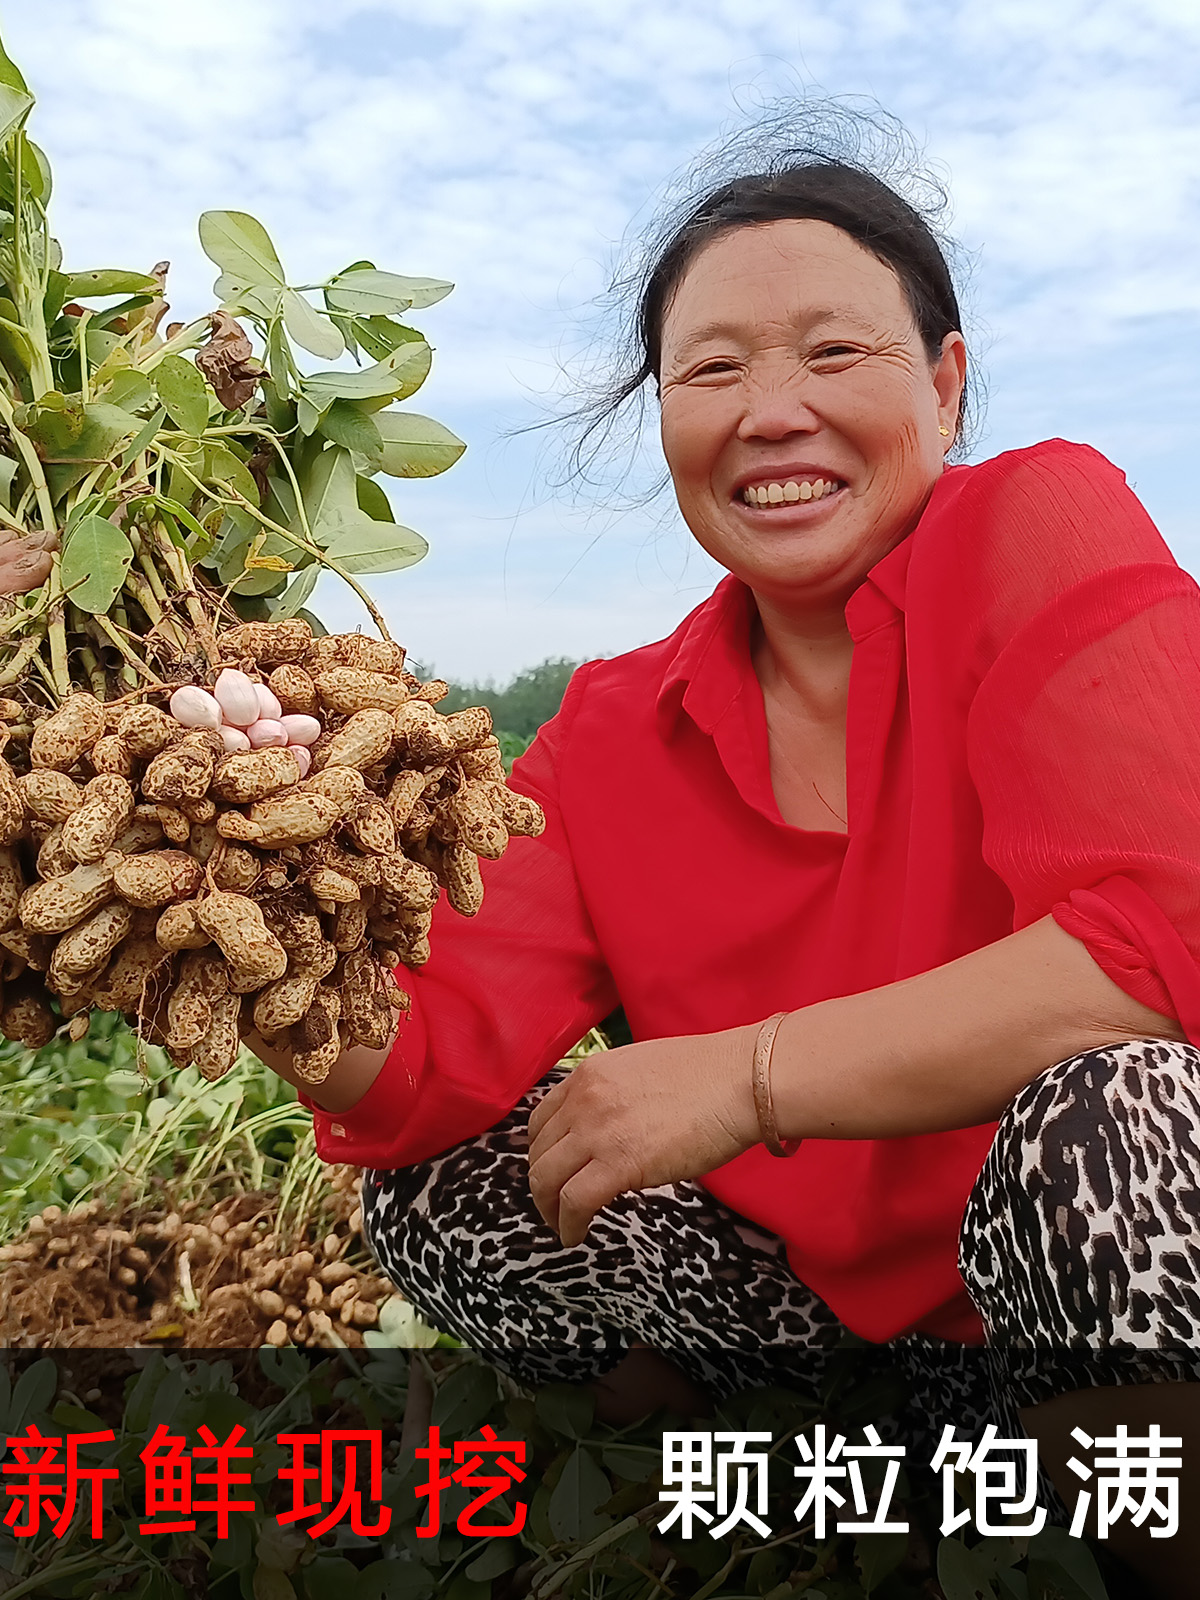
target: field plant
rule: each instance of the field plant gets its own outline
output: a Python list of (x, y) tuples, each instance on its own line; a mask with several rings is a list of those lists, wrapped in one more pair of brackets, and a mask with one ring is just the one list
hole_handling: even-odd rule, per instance
[[(66, 267), (49, 221), (52, 180), (47, 158), (25, 131), (34, 100), (20, 71), (0, 47), (0, 597), (0, 688), (48, 704), (81, 686), (103, 699), (187, 677), (180, 664), (214, 660), (215, 616), (279, 619), (301, 614), (323, 569), (335, 571), (352, 586), (385, 639), (386, 623), (358, 578), (408, 567), (427, 551), (422, 536), (396, 522), (377, 476), (425, 477), (450, 467), (465, 447), (448, 429), (419, 413), (393, 408), (416, 393), (430, 370), (431, 346), (404, 318), (441, 300), (453, 286), (440, 280), (398, 275), (359, 259), (315, 283), (291, 283), (264, 227), (245, 212), (208, 211), (199, 220), (200, 245), (219, 270), (212, 307), (186, 321), (166, 323), (166, 261), (145, 270)], [(299, 352), (327, 363), (348, 353), (355, 366), (311, 368)]]

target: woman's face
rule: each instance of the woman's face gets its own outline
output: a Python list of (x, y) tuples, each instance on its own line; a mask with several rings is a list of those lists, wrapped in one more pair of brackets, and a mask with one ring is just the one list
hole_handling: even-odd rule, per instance
[(896, 273), (841, 230), (820, 220), (785, 220), (733, 230), (705, 246), (691, 262), (665, 314), (662, 331), (661, 426), (663, 447), (683, 516), (703, 549), (757, 593), (788, 609), (841, 608), (872, 566), (912, 530), (939, 475), (956, 425), (965, 369), (965, 346), (960, 333), (947, 334), (939, 361), (931, 364)]

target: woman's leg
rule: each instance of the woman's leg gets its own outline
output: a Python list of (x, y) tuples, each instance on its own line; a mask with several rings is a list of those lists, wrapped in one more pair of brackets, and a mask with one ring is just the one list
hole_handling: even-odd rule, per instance
[[(959, 1267), (986, 1324), (1002, 1436), (1020, 1438), (1026, 1430), (1040, 1441), (1042, 1459), (1068, 1507), (1085, 1484), (1065, 1467), (1071, 1453), (1087, 1455), (1070, 1434), (1075, 1426), (1099, 1438), (1121, 1421), (1141, 1436), (1154, 1419), (1177, 1437), (1197, 1411), (1200, 1338), (1200, 1050), (1188, 1044), (1141, 1040), (1090, 1051), (1057, 1064), (1028, 1085), (1007, 1108), (964, 1215)], [(1193, 1559), (1178, 1540), (1150, 1541), (1126, 1525), (1113, 1531), (1111, 1543), (1167, 1594), (1177, 1593), (1172, 1568)], [(1184, 1445), (1184, 1507), (1190, 1498), (1187, 1444), (1200, 1451), (1200, 1438), (1194, 1430)], [(1042, 1477), (1043, 1500), (1062, 1521), (1067, 1510)]]
[(1008, 1106), (966, 1209), (961, 1235), (960, 1267), (994, 1346), (1117, 1347), (1200, 1346), (1200, 1049), (1168, 1041), (1134, 1041), (1076, 1055), (1041, 1074)]
[(784, 1381), (804, 1390), (818, 1387), (830, 1353), (845, 1331), (833, 1312), (791, 1273), (780, 1241), (727, 1210), (697, 1183), (684, 1183), (624, 1195), (598, 1213), (584, 1245), (566, 1249), (536, 1211), (528, 1187), (527, 1124), (532, 1108), (563, 1073), (556, 1068), (498, 1126), (436, 1158), (410, 1168), (368, 1173), (364, 1185), (364, 1230), (384, 1269), (432, 1326), (454, 1333), (522, 1382), (584, 1381), (612, 1371), (635, 1343), (665, 1354), (689, 1377), (720, 1397), (755, 1382)]

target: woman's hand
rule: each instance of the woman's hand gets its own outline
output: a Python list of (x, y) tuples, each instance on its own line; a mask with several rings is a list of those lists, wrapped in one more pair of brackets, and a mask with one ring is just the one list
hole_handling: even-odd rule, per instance
[(543, 1098), (529, 1119), (529, 1178), (532, 1195), (543, 1217), (568, 1247), (583, 1242), (595, 1212), (620, 1194), (701, 1176), (723, 1165), (761, 1141), (752, 1091), (752, 1052), (758, 1024), (717, 1033), (643, 1042), (587, 1057)]

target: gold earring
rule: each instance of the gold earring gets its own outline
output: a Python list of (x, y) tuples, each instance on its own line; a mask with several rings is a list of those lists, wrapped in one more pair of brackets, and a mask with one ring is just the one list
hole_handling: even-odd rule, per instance
[(944, 426), (940, 426), (939, 429), (940, 434), (944, 437), (948, 437), (951, 430)]

